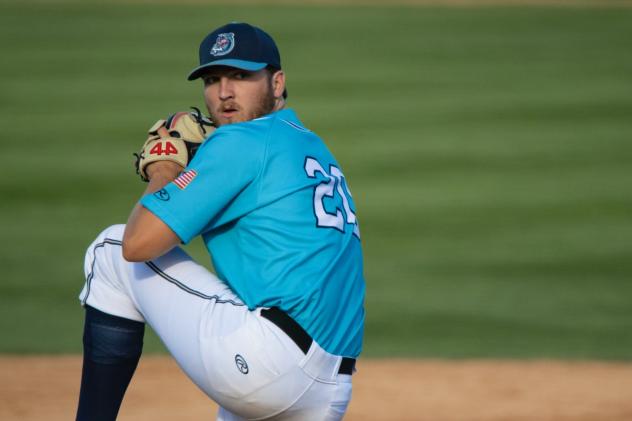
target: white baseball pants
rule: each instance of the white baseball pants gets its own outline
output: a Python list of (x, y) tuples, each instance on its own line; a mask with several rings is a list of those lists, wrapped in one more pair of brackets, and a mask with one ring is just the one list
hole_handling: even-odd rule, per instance
[(277, 325), (260, 316), (260, 309), (250, 311), (228, 286), (202, 266), (193, 261), (183, 250), (177, 247), (165, 255), (149, 262), (131, 263), (123, 259), (121, 247), (124, 225), (115, 225), (104, 230), (88, 248), (85, 258), (86, 283), (79, 297), (81, 302), (109, 314), (148, 323), (156, 332), (182, 369), (200, 389), (220, 405), (217, 420), (341, 420), (351, 398), (352, 384), (350, 375), (338, 374), (341, 357), (329, 354), (314, 342), (306, 355)]

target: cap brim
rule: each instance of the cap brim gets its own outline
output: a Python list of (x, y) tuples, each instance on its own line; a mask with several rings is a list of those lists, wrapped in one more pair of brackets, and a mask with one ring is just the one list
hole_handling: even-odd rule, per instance
[(188, 75), (187, 80), (194, 80), (200, 77), (204, 72), (207, 69), (214, 66), (224, 66), (233, 67), (245, 70), (252, 71), (257, 71), (261, 70), (267, 66), (267, 63), (253, 62), (244, 60), (232, 59), (225, 59), (211, 62), (200, 66), (196, 68)]

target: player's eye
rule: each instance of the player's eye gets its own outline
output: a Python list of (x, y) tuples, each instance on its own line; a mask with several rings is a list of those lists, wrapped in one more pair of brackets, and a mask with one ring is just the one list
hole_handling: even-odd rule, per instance
[(238, 80), (242, 80), (247, 79), (250, 75), (250, 73), (248, 72), (236, 72), (233, 74), (233, 78)]
[(208, 76), (204, 76), (203, 79), (205, 85), (209, 85), (217, 82), (220, 79), (216, 76), (214, 76), (206, 75)]

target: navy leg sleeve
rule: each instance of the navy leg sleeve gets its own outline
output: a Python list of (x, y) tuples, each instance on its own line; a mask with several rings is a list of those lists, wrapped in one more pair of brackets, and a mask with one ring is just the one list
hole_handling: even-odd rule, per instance
[(116, 419), (125, 392), (139, 361), (142, 351), (145, 324), (143, 323), (107, 314), (87, 305), (83, 338), (84, 354), (80, 394), (76, 421), (111, 421)]

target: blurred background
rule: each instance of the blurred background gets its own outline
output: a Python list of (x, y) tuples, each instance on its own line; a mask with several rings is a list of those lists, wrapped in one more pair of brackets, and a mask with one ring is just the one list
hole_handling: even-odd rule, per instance
[[(10, 1), (0, 1), (0, 140), (0, 269), (0, 353), (81, 353), (83, 312), (76, 298), (83, 284), (83, 256), (86, 247), (103, 227), (123, 222), (144, 188), (132, 167), (132, 153), (140, 149), (148, 127), (158, 118), (190, 106), (203, 107), (201, 85), (184, 80), (196, 63), (198, 43), (213, 28), (234, 20), (260, 25), (277, 39), (288, 80), (289, 102), (307, 126), (322, 136), (341, 163), (354, 195), (362, 234), (367, 282), (365, 356), (632, 359), (632, 9), (626, 1), (582, 1), (532, 5), (514, 0), (505, 5), (438, 1), (433, 4), (333, 4), (211, 4), (202, 0), (186, 2)], [(209, 259), (197, 241), (188, 250), (207, 266)], [(151, 333), (147, 339), (147, 352), (165, 352)]]

